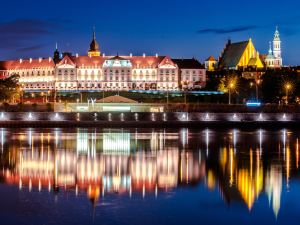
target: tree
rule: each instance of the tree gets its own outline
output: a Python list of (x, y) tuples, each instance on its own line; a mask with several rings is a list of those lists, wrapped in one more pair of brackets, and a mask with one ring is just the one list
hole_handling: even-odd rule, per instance
[(0, 79), (0, 101), (9, 102), (20, 97), (21, 91), (22, 91), (19, 85), (19, 76), (18, 74), (14, 74), (10, 76), (2, 79)]
[(229, 104), (231, 104), (231, 95), (237, 93), (238, 93), (238, 91), (239, 79), (237, 75), (234, 74), (227, 77), (225, 77), (221, 79), (219, 85), (218, 90), (225, 93), (228, 93), (229, 100)]

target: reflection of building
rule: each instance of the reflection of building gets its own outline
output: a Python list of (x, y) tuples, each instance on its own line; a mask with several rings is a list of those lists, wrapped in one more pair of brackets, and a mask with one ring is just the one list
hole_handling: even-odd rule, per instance
[[(173, 141), (179, 138), (165, 133), (152, 133), (152, 135), (142, 134), (136, 137), (132, 134), (124, 132), (110, 132), (98, 134), (79, 129), (75, 136), (70, 134), (59, 136), (57, 132), (40, 135), (31, 131), (27, 133), (28, 139), (21, 133), (17, 138), (23, 147), (10, 150), (11, 152), (9, 162), (14, 162), (4, 174), (6, 182), (11, 183), (18, 184), (21, 189), (24, 187), (53, 190), (60, 187), (86, 190), (90, 199), (94, 201), (99, 198), (99, 193), (112, 192), (117, 192), (122, 193), (126, 192), (139, 191), (143, 192), (169, 188), (174, 188), (181, 184), (190, 182), (197, 183), (202, 179), (205, 173), (203, 161), (199, 160), (199, 153), (185, 152), (179, 153), (179, 149), (173, 146)], [(151, 151), (144, 151), (132, 152), (133, 142), (139, 142), (140, 146), (149, 147)], [(166, 139), (170, 137), (171, 143)], [(50, 150), (55, 146), (56, 150)]]
[[(117, 90), (169, 90), (174, 91), (180, 89), (182, 82), (188, 83), (188, 87), (192, 88), (195, 86), (200, 87), (204, 87), (206, 83), (206, 69), (195, 59), (173, 59), (168, 56), (160, 56), (156, 55), (148, 56), (144, 54), (141, 56), (133, 56), (132, 54), (125, 56), (110, 56), (100, 55), (100, 48), (94, 31), (92, 40), (87, 56), (82, 56), (76, 55), (74, 56), (70, 53), (65, 53), (61, 55), (57, 48), (54, 53), (54, 57), (34, 59), (10, 61), (0, 62), (0, 76), (9, 76), (17, 73), (20, 77), (20, 82), (25, 90), (30, 91), (46, 91), (55, 89), (59, 91), (76, 91)], [(182, 75), (184, 80), (180, 80)]]
[(165, 130), (156, 131), (155, 129), (145, 133), (136, 131), (108, 129), (101, 132), (95, 129), (78, 129), (76, 133), (68, 133), (56, 129), (42, 133), (37, 132), (33, 129), (22, 131), (16, 135), (10, 135), (5, 129), (0, 132), (4, 138), (0, 138), (4, 155), (0, 151), (1, 163), (0, 179), (5, 182), (17, 185), (22, 189), (26, 188), (43, 190), (47, 189), (56, 191), (62, 188), (78, 191), (86, 191), (89, 198), (95, 203), (100, 196), (111, 192), (132, 194), (134, 192), (142, 192), (143, 196), (150, 192), (156, 192), (160, 190), (173, 189), (180, 186), (190, 187), (202, 181), (210, 191), (218, 188), (223, 199), (229, 204), (234, 201), (241, 202), (250, 210), (254, 208), (262, 195), (267, 195), (274, 213), (277, 217), (281, 204), (281, 199), (284, 183), (289, 187), (290, 179), (298, 179), (299, 165), (299, 153), (298, 140), (294, 146), (290, 140), (291, 132), (283, 131), (279, 142), (266, 142), (266, 133), (260, 130), (254, 135), (242, 137), (242, 133), (235, 129), (227, 135), (214, 135), (214, 131), (205, 129), (198, 133), (188, 129), (182, 129), (177, 132), (170, 133)]

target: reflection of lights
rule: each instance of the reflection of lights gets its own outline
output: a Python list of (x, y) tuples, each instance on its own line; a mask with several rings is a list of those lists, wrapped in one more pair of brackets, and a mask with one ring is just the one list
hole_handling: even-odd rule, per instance
[(111, 122), (112, 120), (112, 114), (110, 113), (108, 113), (108, 121)]
[(259, 147), (260, 157), (262, 154), (262, 150), (263, 136), (263, 132), (260, 128), (259, 133)]
[(188, 143), (188, 137), (189, 139), (188, 135), (189, 135), (188, 129), (184, 128), (186, 129), (182, 129), (180, 133), (181, 138), (181, 142), (183, 146), (184, 149)]
[(283, 146), (284, 160), (286, 159), (286, 136), (287, 134), (285, 129), (281, 132), (283, 132), (282, 137)]
[(103, 153), (106, 154), (111, 154), (116, 155), (114, 154), (125, 155), (129, 155), (130, 153), (130, 133), (104, 133), (103, 136)]
[(296, 167), (298, 170), (299, 166), (299, 140), (297, 137), (296, 146)]
[(259, 171), (253, 175), (249, 174), (248, 170), (244, 169), (240, 169), (238, 172), (238, 179), (237, 186), (240, 193), (242, 197), (246, 203), (249, 209), (251, 209), (253, 205), (255, 200), (259, 195), (263, 187), (263, 175), (262, 168), (259, 168)]
[(1, 151), (3, 154), (4, 149), (5, 139), (5, 132), (4, 128), (1, 128), (1, 140), (0, 138), (1, 144)]
[(233, 175), (234, 169), (234, 152), (232, 148), (231, 147), (229, 151), (230, 159), (230, 180), (229, 182), (230, 186), (233, 186), (234, 178), (234, 173)]
[(138, 121), (138, 113), (136, 113), (134, 114), (135, 120), (136, 121)]
[(23, 189), (22, 188), (22, 181), (20, 177), (19, 182), (19, 190)]
[(209, 131), (207, 128), (205, 131), (206, 146), (206, 154), (208, 157), (209, 151)]
[(276, 218), (277, 218), (279, 211), (281, 202), (282, 182), (282, 173), (280, 167), (276, 167), (272, 166), (270, 171), (268, 173), (267, 171), (265, 186), (266, 192), (268, 196), (269, 201), (273, 200), (272, 201), (272, 207)]
[(32, 189), (32, 180), (30, 178), (29, 183), (29, 187), (28, 185), (29, 191), (30, 193)]
[(4, 120), (5, 118), (4, 112), (1, 112), (0, 116), (0, 120)]
[(123, 123), (124, 119), (124, 113), (121, 113), (120, 118), (120, 119)]
[(163, 113), (163, 121), (167, 121), (167, 117), (166, 113)]
[(214, 177), (213, 171), (209, 170), (208, 172), (207, 179), (207, 187), (211, 190), (213, 190), (215, 188), (216, 182), (215, 175)]
[(287, 147), (286, 154), (286, 176), (287, 188), (289, 188), (289, 184), (290, 172), (290, 149), (291, 148)]
[(153, 112), (151, 115), (151, 120), (153, 121), (157, 120), (155, 118), (155, 114)]
[(233, 133), (233, 143), (234, 153), (236, 153), (236, 149), (237, 139), (237, 131), (235, 128), (232, 133)]

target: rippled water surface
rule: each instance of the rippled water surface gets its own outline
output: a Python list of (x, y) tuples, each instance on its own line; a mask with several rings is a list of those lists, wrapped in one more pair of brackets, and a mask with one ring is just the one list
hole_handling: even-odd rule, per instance
[(204, 129), (200, 130), (179, 129), (48, 129), (0, 129), (0, 224), (126, 224), (130, 225), (189, 224), (298, 224), (300, 217), (300, 193), (299, 146), (300, 130), (262, 130), (244, 131), (235, 129), (225, 130)]

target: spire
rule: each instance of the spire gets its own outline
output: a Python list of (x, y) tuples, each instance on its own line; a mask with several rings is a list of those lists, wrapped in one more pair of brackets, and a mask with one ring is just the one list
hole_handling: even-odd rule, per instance
[(94, 25), (93, 27), (93, 40), (96, 40), (96, 34), (95, 30), (96, 30)]
[(60, 61), (60, 52), (58, 50), (58, 44), (56, 41), (54, 55), (53, 54), (53, 59), (56, 64)]
[(280, 38), (280, 32), (279, 34), (278, 26), (276, 26), (276, 28), (274, 36), (274, 41), (277, 41), (278, 40), (279, 42)]
[(272, 48), (272, 44), (270, 40), (269, 45), (269, 55), (272, 55), (273, 53)]
[(100, 49), (99, 45), (96, 40), (96, 35), (95, 26), (93, 26), (93, 32), (92, 39), (93, 37), (91, 44), (90, 42), (90, 47), (88, 53), (88, 54), (90, 57), (93, 56), (100, 56)]

